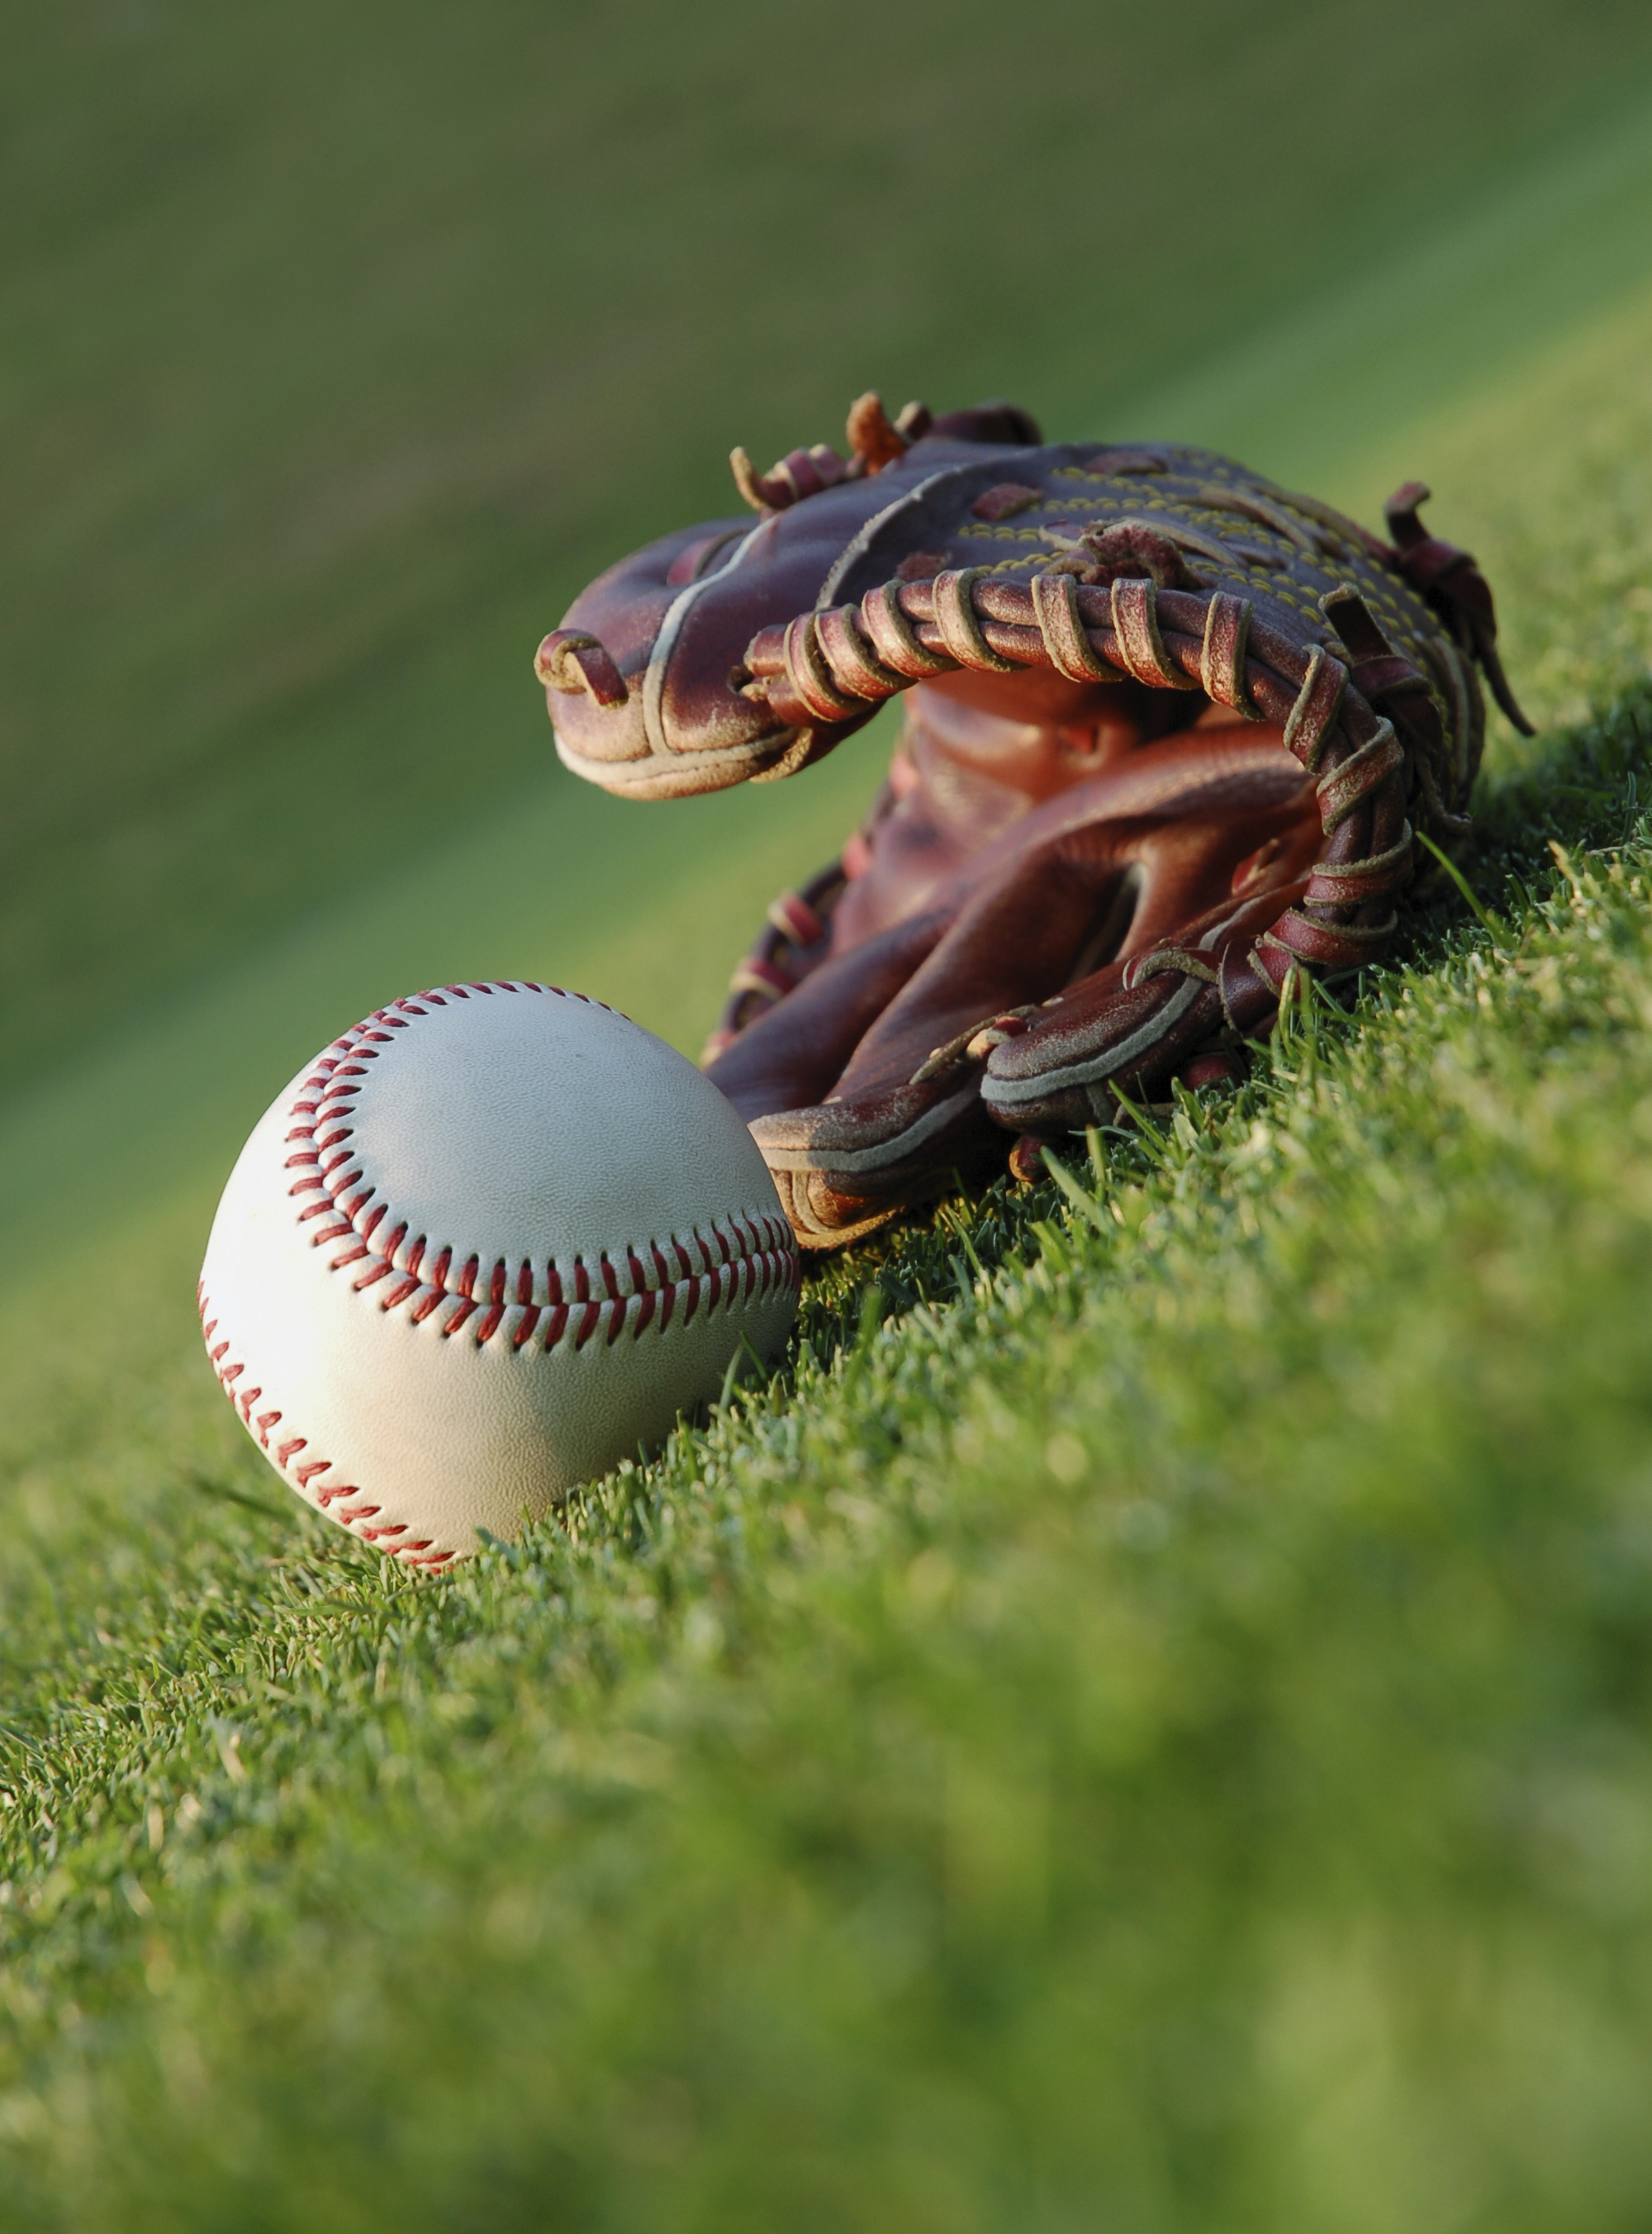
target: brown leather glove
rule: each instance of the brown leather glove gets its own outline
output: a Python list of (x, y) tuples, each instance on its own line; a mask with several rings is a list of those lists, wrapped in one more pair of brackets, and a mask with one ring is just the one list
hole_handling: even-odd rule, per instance
[(830, 1248), (869, 1231), (1015, 1135), (1052, 1137), (1118, 1114), (1118, 1099), (1235, 1075), (1234, 1048), (1272, 1020), (1291, 971), (1335, 976), (1381, 956), (1420, 827), (1443, 846), (1460, 839), (1485, 734), (1477, 665), (1515, 725), (1526, 728), (1498, 664), (1491, 594), (1470, 558), (1422, 530), (1414, 483), (1389, 503), (1391, 543), (1208, 452), (1166, 446), (1043, 445), (1025, 414), (997, 404), (933, 421), (916, 405), (891, 422), (874, 395), (851, 412), (848, 459), (818, 446), (758, 476), (736, 451), (735, 480), (759, 513), (668, 536), (607, 572), (583, 595), (538, 654), (563, 761), (613, 791), (657, 798), (790, 774), (825, 754), (897, 691), (910, 691), (904, 733), (881, 797), (837, 863), (774, 905), (706, 1055), (710, 1074), (749, 1121), (803, 1244)]

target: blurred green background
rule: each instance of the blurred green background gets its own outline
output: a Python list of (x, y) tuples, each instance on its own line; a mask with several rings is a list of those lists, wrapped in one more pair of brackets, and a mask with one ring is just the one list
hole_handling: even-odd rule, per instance
[[(1619, 282), (1643, 199), (1610, 181), (1645, 135), (1622, 121), (1652, 61), (1652, 11), (1631, 0), (1180, 6), (773, 5), (293, 4), (271, 11), (182, 0), (104, 0), (11, 11), (0, 100), (0, 723), (6, 813), (0, 836), (0, 1083), (31, 1078), (160, 995), (364, 892), (461, 932), (501, 901), (486, 870), (448, 889), (420, 849), (512, 800), (545, 817), (539, 881), (508, 896), (579, 955), (593, 925), (750, 831), (786, 835), (794, 867), (833, 851), (874, 757), (789, 794), (664, 812), (611, 805), (554, 777), (531, 650), (591, 572), (656, 532), (732, 506), (726, 454), (837, 436), (848, 399), (867, 385), (944, 406), (1002, 392), (1038, 412), (1052, 433), (1247, 434), (1264, 470), (1322, 464), (1358, 446), (1361, 419), (1535, 339), (1530, 290), (1487, 283), (1548, 257), (1551, 311), (1564, 321)], [(1459, 259), (1390, 300), (1338, 296), (1439, 232)], [(1554, 163), (1577, 185), (1516, 211), (1520, 180)], [(333, 985), (318, 990), (317, 1030), (341, 1023)]]

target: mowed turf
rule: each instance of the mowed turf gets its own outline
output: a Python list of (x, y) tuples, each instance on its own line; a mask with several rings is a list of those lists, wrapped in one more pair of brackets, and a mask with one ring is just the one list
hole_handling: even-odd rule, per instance
[[(86, 1065), (16, 1120), (42, 1158), (78, 1122), (83, 1153), (19, 1223), (40, 1276), (9, 1302), (5, 2002), (1, 2209), (26, 2227), (1020, 2227), (1636, 2228), (1647, 2212), (1652, 1413), (1652, 1057), (1644, 663), (1652, 637), (1652, 296), (1642, 288), (1477, 382), (1414, 389), (1403, 411), (1320, 420), (1321, 488), (1365, 512), (1405, 473), (1434, 479), (1440, 528), (1477, 545), (1501, 592), (1512, 669), (1545, 716), (1616, 700), (1609, 722), (1498, 755), (1475, 881), (1501, 918), (1488, 933), (1443, 905), (1415, 918), (1411, 961), (1369, 983), (1354, 1023), (1316, 1013), (1237, 1101), (1185, 1105), (1158, 1136), (1074, 1144), (1079, 1198), (995, 1198), (842, 1262), (813, 1284), (794, 1368), (527, 1540), (428, 1589), (294, 1511), (239, 1433), (188, 1338), (186, 1300), (215, 1178), (204, 1140), (252, 1089), (260, 1031), (296, 1057), (331, 922), (317, 922)], [(520, 806), (421, 859), (444, 898), (529, 857)], [(153, 1184), (136, 1218), (114, 1214), (100, 1113), (122, 1091)], [(689, 866), (659, 920), (670, 941), (722, 937), (727, 874)], [(448, 936), (529, 943), (544, 920), (514, 884), (482, 931), (455, 903)], [(644, 994), (653, 937), (641, 919), (582, 951)], [(801, 785), (741, 802), (754, 848), (777, 843)], [(711, 996), (721, 953), (677, 982), (678, 1016)], [(380, 928), (375, 969), (425, 954)], [(836, 813), (859, 793), (835, 766), (819, 776)], [(369, 892), (350, 950), (375, 954)]]

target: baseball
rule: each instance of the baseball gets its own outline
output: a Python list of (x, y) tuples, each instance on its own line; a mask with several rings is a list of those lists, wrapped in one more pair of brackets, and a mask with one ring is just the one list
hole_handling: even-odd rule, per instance
[(795, 1313), (800, 1260), (761, 1156), (728, 1100), (674, 1049), (598, 1002), (536, 983), (493, 982), (423, 991), (374, 1013), (314, 1059), (261, 1120), (236, 1164), (217, 1211), (201, 1276), (199, 1301), (208, 1355), (240, 1418), (286, 1482), (311, 1506), (391, 1557), (431, 1570), (474, 1550), (478, 1526), (501, 1536), (671, 1427), (681, 1410), (715, 1394), (742, 1343), (767, 1359), (782, 1347)]

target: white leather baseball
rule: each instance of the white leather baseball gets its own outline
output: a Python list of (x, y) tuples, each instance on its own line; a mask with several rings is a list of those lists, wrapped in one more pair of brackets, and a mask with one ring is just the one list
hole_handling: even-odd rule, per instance
[(437, 1568), (475, 1548), (478, 1525), (501, 1536), (671, 1427), (680, 1410), (715, 1394), (743, 1341), (765, 1358), (782, 1347), (795, 1312), (800, 1259), (761, 1156), (728, 1100), (674, 1049), (599, 1003), (534, 983), (451, 986), (408, 997), (364, 1020), (310, 1063), (256, 1127), (225, 1189), (208, 1244), (199, 1297), (208, 1355), (245, 1424), (292, 1488), (354, 1533), (411, 1564)]

